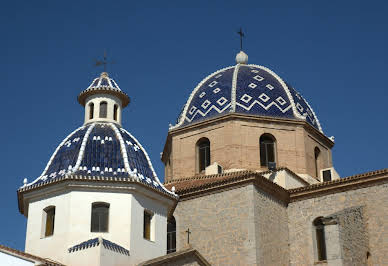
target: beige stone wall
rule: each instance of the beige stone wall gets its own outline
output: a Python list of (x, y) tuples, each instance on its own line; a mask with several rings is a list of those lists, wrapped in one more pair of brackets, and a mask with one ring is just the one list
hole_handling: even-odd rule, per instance
[(254, 219), (254, 213), (253, 196), (254, 188), (252, 184), (246, 186), (189, 200), (179, 202), (174, 213), (177, 225), (177, 250), (183, 249), (187, 243), (187, 234), (185, 231), (189, 228), (192, 233), (190, 235), (190, 243), (194, 249), (197, 249), (204, 258), (212, 265), (255, 265), (256, 261), (256, 253)]
[(187, 235), (185, 231), (189, 228), (192, 233), (190, 237), (190, 244), (196, 249), (213, 265), (288, 265), (289, 260), (288, 247), (288, 225), (286, 205), (280, 202), (273, 197), (250, 184), (245, 186), (201, 197), (179, 202), (174, 214), (177, 224), (177, 250), (183, 248), (187, 242)]
[(205, 137), (209, 139), (211, 144), (211, 163), (216, 162), (220, 164), (225, 169), (236, 169), (267, 170), (260, 167), (260, 154), (259, 139), (262, 134), (267, 133), (273, 135), (276, 139), (277, 153), (276, 151), (277, 162), (277, 166), (286, 167), (297, 173), (315, 176), (315, 168), (314, 149), (317, 145), (321, 151), (320, 168), (326, 168), (332, 166), (330, 149), (318, 139), (322, 138), (315, 131), (307, 132), (302, 124), (279, 121), (273, 121), (253, 119), (236, 119), (230, 120), (222, 120), (209, 124), (196, 126), (187, 130), (176, 131), (172, 133), (171, 142), (170, 164), (171, 168), (166, 171), (167, 175), (165, 180), (193, 176), (196, 174), (196, 143), (200, 138)]
[[(362, 209), (362, 215), (356, 214), (342, 216), (343, 218), (338, 219), (341, 245), (341, 257), (346, 257), (344, 261), (344, 265), (365, 265), (367, 262), (370, 265), (386, 265), (388, 261), (388, 182), (371, 187), (348, 191), (290, 203), (288, 208), (289, 222), (290, 258), (290, 265), (312, 265), (315, 260), (315, 251), (313, 239), (314, 230), (312, 224), (313, 220), (318, 217), (337, 216), (341, 217), (340, 213), (348, 212), (349, 208), (353, 208), (353, 210)], [(365, 223), (365, 237), (359, 232), (355, 235), (354, 230)], [(363, 241), (367, 241), (370, 254), (372, 254), (366, 263), (365, 245)], [(349, 240), (350, 236), (356, 238), (353, 240)], [(354, 252), (363, 254), (355, 256)], [(352, 243), (355, 241), (359, 243)]]
[(259, 190), (255, 189), (254, 197), (255, 229), (256, 243), (257, 265), (272, 265), (276, 266), (281, 265), (289, 265), (288, 233), (288, 225), (287, 206), (283, 203), (277, 200), (272, 196)]

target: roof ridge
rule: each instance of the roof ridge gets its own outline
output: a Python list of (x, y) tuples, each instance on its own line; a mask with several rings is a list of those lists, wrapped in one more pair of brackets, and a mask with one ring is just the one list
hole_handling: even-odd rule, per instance
[(191, 180), (197, 180), (208, 179), (216, 177), (226, 176), (231, 175), (235, 175), (239, 173), (255, 173), (255, 171), (251, 170), (239, 170), (241, 171), (225, 172), (224, 172), (220, 174), (204, 175), (206, 174), (200, 175), (196, 175), (187, 177), (179, 178), (168, 181), (164, 183), (166, 185), (179, 182)]

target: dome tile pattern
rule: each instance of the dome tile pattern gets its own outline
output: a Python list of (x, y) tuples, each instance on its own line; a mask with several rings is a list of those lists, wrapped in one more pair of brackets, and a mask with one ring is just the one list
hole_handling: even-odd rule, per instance
[(272, 75), (263, 69), (250, 66), (240, 66), (238, 72), (236, 87), (236, 113), (246, 113), (255, 115), (266, 116), (293, 118), (293, 115), (291, 102), (288, 97), (279, 80), (278, 80)]
[(256, 65), (237, 64), (236, 66), (228, 67), (220, 70), (210, 75), (198, 84), (191, 94), (179, 117), (176, 125), (169, 127), (172, 129), (213, 118), (222, 115), (232, 112), (244, 114), (263, 116), (278, 118), (293, 119), (306, 121), (318, 130), (323, 133), (318, 119), (310, 105), (307, 102), (295, 89), (289, 86), (276, 74), (269, 69), (262, 66)]
[(214, 75), (210, 78), (206, 80), (201, 85), (190, 103), (186, 117), (185, 121), (188, 123), (194, 122), (203, 119), (203, 117), (212, 117), (217, 115), (226, 111), (231, 107), (230, 90), (230, 84), (232, 83), (234, 68), (228, 68), (230, 69), (223, 70)]
[(79, 128), (70, 134), (57, 148), (51, 158), (42, 174), (35, 180), (25, 186), (29, 186), (48, 181), (54, 181), (67, 175), (80, 175), (94, 177), (133, 178), (138, 181), (161, 191), (171, 193), (164, 188), (157, 176), (153, 168), (147, 153), (138, 141), (126, 130), (112, 123), (91, 123)]

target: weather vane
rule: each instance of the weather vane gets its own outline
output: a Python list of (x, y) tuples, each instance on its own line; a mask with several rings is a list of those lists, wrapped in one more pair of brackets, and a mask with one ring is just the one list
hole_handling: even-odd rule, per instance
[(240, 29), (237, 33), (240, 35), (240, 48), (241, 52), (243, 48), (243, 37), (245, 37), (244, 33), (243, 32), (241, 26)]
[(114, 62), (112, 61), (108, 62), (107, 57), (106, 51), (104, 51), (104, 53), (103, 60), (95, 60), (96, 62), (95, 61), (95, 66), (99, 66), (103, 65), (104, 71), (105, 72), (106, 72), (107, 64), (114, 64)]

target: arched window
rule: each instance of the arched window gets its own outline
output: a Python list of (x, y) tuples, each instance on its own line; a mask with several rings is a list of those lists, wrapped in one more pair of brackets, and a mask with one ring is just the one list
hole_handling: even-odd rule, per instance
[(268, 134), (263, 134), (260, 138), (260, 160), (261, 166), (269, 166), (269, 163), (275, 163), (276, 161), (276, 140), (272, 135)]
[(209, 139), (205, 138), (201, 138), (197, 143), (196, 147), (197, 151), (197, 162), (198, 172), (200, 172), (204, 171), (206, 167), (210, 165), (210, 143)]
[(315, 167), (315, 174), (318, 179), (319, 176), (319, 161), (320, 149), (317, 147), (315, 147), (314, 151)]
[(317, 258), (318, 261), (322, 261), (327, 259), (326, 251), (325, 232), (324, 226), (323, 217), (317, 217), (313, 222), (313, 224), (315, 228), (315, 238), (316, 242)]
[(47, 237), (53, 235), (54, 231), (55, 219), (55, 206), (50, 206), (44, 209), (44, 216), (45, 214), (44, 221), (45, 223), (44, 228), (44, 236)]
[(89, 106), (89, 119), (93, 119), (94, 113), (94, 103), (90, 103)]
[(173, 216), (168, 220), (167, 227), (167, 254), (170, 253), (175, 252), (176, 250), (176, 222), (174, 217)]
[(106, 203), (97, 202), (92, 204), (91, 221), (91, 232), (108, 232), (109, 220), (109, 205), (110, 204)]
[(104, 101), (100, 103), (99, 117), (102, 118), (106, 118), (107, 116), (107, 102)]
[(117, 120), (117, 115), (118, 107), (115, 103), (113, 113), (113, 118), (116, 122)]

